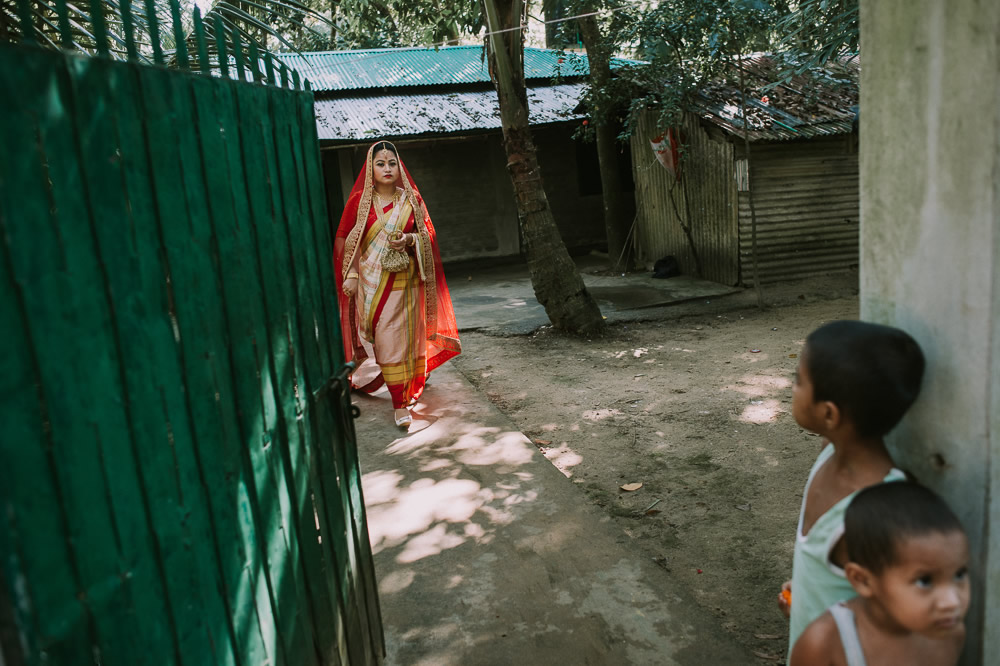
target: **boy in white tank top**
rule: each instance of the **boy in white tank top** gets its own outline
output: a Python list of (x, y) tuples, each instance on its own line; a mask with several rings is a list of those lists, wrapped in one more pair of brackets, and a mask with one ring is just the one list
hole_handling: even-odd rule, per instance
[(968, 541), (959, 521), (944, 502), (931, 491), (913, 482), (880, 483), (858, 493), (846, 511), (844, 536), (848, 553), (846, 575), (859, 597), (836, 604), (807, 627), (796, 642), (788, 666), (878, 666), (882, 664), (920, 664), (924, 666), (954, 666), (960, 657), (965, 637), (964, 618), (969, 604)]

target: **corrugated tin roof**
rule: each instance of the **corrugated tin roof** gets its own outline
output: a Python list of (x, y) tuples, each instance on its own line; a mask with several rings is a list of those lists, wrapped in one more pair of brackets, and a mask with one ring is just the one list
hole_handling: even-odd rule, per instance
[[(323, 92), (415, 86), (448, 85), (491, 82), (481, 46), (455, 46), (438, 48), (405, 48), (318, 52), (308, 52), (301, 54), (280, 54), (279, 58), (309, 80), (314, 92)], [(577, 77), (589, 74), (589, 65), (586, 55), (535, 48), (524, 48), (526, 79), (553, 79), (557, 77)]]
[[(744, 60), (747, 97), (748, 136), (750, 141), (808, 138), (817, 136), (850, 133), (857, 114), (859, 67), (856, 61), (847, 64), (830, 62), (825, 68), (793, 77), (789, 82), (767, 90), (762, 88), (780, 77), (778, 64), (771, 56), (755, 53)], [(732, 64), (726, 80), (702, 88), (696, 112), (702, 117), (731, 133), (742, 135), (743, 127), (741, 112), (738, 68)]]
[[(473, 130), (496, 129), (501, 127), (496, 93), (492, 90), (397, 95), (357, 96), (329, 99), (316, 99), (315, 107), (319, 140), (353, 141), (392, 137), (459, 133)], [(575, 83), (549, 86), (539, 86), (528, 89), (530, 124), (543, 124), (583, 118), (573, 111), (585, 91), (585, 83)]]

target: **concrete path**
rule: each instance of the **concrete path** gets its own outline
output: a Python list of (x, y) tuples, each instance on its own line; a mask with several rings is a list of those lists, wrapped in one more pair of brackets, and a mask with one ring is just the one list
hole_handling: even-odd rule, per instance
[(585, 665), (696, 665), (751, 664), (755, 662), (653, 562), (648, 558), (526, 439), (524, 435), (448, 364), (433, 373), (408, 434), (393, 425), (389, 395), (355, 395), (362, 416), (356, 421), (366, 503), (387, 644), (387, 664), (400, 666)]
[[(503, 334), (525, 334), (549, 323), (543, 308), (535, 299), (528, 269), (523, 265), (508, 265), (472, 271), (446, 267), (446, 272), (460, 330), (483, 329)], [(590, 255), (575, 259), (585, 283), (609, 322), (626, 321), (650, 316), (650, 310), (699, 300), (705, 301), (742, 290), (688, 276), (660, 279), (652, 278), (650, 273), (606, 274), (607, 259)]]
[[(362, 413), (356, 424), (366, 503), (387, 644), (387, 664), (400, 666), (587, 665), (736, 665), (756, 662), (741, 648), (655, 564), (539, 452), (516, 427), (448, 363), (433, 373), (408, 432), (393, 426), (389, 395), (353, 395)], [(537, 313), (529, 282), (515, 267), (476, 275), (464, 285), (462, 273), (449, 273), (460, 325), (490, 327), (507, 332), (536, 328)], [(721, 287), (711, 284), (687, 286), (686, 297), (700, 298)], [(601, 306), (608, 317), (627, 309)], [(674, 280), (655, 280), (665, 286)]]

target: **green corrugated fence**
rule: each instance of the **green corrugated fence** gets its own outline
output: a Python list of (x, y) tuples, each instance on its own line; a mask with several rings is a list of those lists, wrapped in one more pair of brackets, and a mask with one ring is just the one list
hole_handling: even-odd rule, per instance
[[(220, 38), (221, 64), (235, 66), (240, 79), (63, 52), (25, 43), (0, 46), (0, 315), (4, 348), (0, 363), (0, 648), (4, 664), (196, 665), (373, 664), (382, 660), (383, 642), (333, 290), (331, 247), (310, 93), (283, 69), (236, 51), (230, 59)], [(204, 71), (206, 44), (198, 41)]]

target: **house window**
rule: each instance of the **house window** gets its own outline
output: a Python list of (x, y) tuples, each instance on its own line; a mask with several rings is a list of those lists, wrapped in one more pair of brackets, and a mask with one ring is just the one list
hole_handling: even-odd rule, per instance
[(737, 183), (737, 191), (742, 192), (749, 191), (749, 184), (748, 161), (746, 158), (740, 158), (735, 160), (735, 169), (734, 176)]

